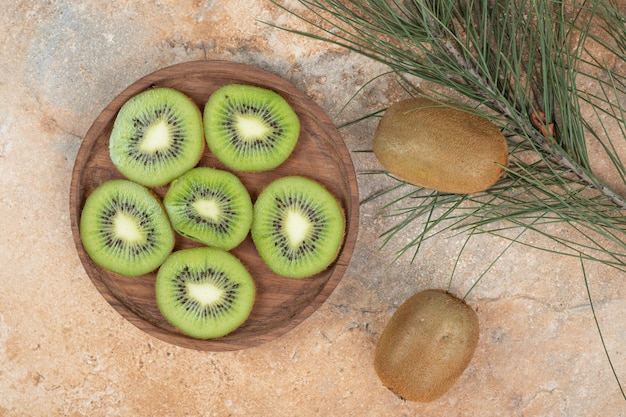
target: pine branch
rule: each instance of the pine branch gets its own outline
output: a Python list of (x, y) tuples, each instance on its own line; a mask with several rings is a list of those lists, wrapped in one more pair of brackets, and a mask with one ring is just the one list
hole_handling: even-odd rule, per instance
[[(510, 240), (506, 250), (513, 244), (531, 245), (519, 238), (528, 230), (557, 244), (558, 250), (544, 246), (537, 249), (580, 259), (590, 303), (591, 298), (583, 261), (599, 262), (620, 272), (626, 272), (626, 199), (598, 177), (592, 170), (586, 146), (588, 137), (597, 140), (618, 173), (622, 188), (626, 187), (626, 168), (619, 156), (617, 141), (626, 139), (626, 75), (612, 70), (607, 60), (626, 61), (626, 17), (613, 0), (518, 0), (298, 0), (313, 17), (297, 16), (309, 23), (317, 34), (292, 30), (297, 34), (332, 43), (387, 65), (408, 93), (416, 95), (434, 95), (435, 99), (488, 118), (501, 127), (509, 141), (510, 159), (507, 176), (486, 192), (467, 195), (446, 194), (415, 187), (398, 180), (387, 189), (367, 198), (364, 202), (390, 197), (384, 208), (399, 219), (396, 224), (382, 234), (383, 247), (408, 226), (418, 226), (413, 238), (397, 252), (398, 257), (412, 250), (414, 259), (425, 240), (446, 232), (467, 233), (467, 241), (476, 234), (488, 233)], [(577, 238), (550, 234), (545, 227), (556, 223), (566, 225)], [(583, 116), (581, 105), (590, 107), (600, 126), (597, 132)], [(441, 89), (425, 92), (412, 82), (412, 77), (438, 85)], [(596, 83), (598, 92), (590, 93), (577, 86), (578, 78)], [(622, 396), (626, 396), (613, 366), (598, 324), (598, 331)], [(451, 100), (446, 89), (460, 93), (474, 104)], [(589, 51), (588, 42), (604, 51), (599, 60)], [(617, 134), (612, 135), (603, 118), (614, 124)], [(271, 0), (286, 11), (291, 10)], [(369, 115), (379, 115), (379, 109)]]

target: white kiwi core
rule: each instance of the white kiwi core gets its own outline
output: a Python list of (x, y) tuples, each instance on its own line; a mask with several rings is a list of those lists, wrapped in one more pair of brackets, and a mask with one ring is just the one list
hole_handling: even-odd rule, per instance
[(270, 130), (266, 123), (260, 118), (255, 116), (249, 115), (241, 115), (237, 117), (237, 131), (240, 137), (244, 139), (250, 140), (254, 140), (266, 137)]
[(115, 235), (128, 242), (139, 242), (143, 240), (144, 236), (135, 218), (127, 214), (122, 212), (118, 212), (115, 216), (113, 220), (113, 224)]
[(223, 294), (223, 290), (210, 283), (197, 283), (187, 282), (187, 288), (189, 296), (197, 301), (203, 305), (208, 305), (213, 303), (219, 300)]
[(171, 142), (170, 128), (167, 122), (162, 119), (160, 119), (153, 122), (148, 126), (144, 135), (138, 146), (139, 150), (148, 153), (154, 153), (160, 150), (165, 150), (170, 146)]
[(219, 218), (221, 211), (219, 205), (215, 201), (207, 200), (200, 199), (192, 203), (192, 207), (201, 215), (206, 218), (209, 218), (215, 220)]
[(284, 226), (286, 235), (289, 241), (292, 246), (298, 246), (306, 239), (310, 232), (312, 225), (308, 218), (298, 211), (290, 210), (287, 214), (284, 221)]

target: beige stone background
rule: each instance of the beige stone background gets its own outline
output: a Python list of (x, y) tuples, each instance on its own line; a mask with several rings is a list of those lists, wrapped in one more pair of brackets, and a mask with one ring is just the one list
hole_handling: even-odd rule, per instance
[[(224, 59), (255, 65), (284, 77), (311, 96), (338, 125), (397, 100), (402, 94), (390, 81), (370, 84), (341, 112), (353, 94), (384, 69), (358, 55), (273, 28), (261, 22), (302, 27), (301, 23), (264, 0), (206, 0), (186, 1), (0, 0), (0, 237), (0, 416), (525, 416), (626, 416), (626, 404), (612, 373), (598, 335), (578, 262), (516, 245), (506, 252), (466, 299), (477, 310), (481, 324), (481, 339), (472, 363), (455, 386), (442, 398), (428, 405), (402, 401), (381, 385), (372, 368), (373, 348), (388, 318), (405, 299), (422, 288), (446, 288), (462, 237), (443, 236), (428, 243), (413, 264), (408, 256), (389, 266), (395, 249), (412, 237), (408, 229), (392, 245), (379, 251), (379, 236), (392, 222), (380, 214), (382, 203), (363, 205), (357, 247), (345, 276), (326, 303), (298, 327), (277, 340), (256, 348), (227, 353), (199, 352), (167, 344), (140, 331), (114, 311), (90, 282), (77, 256), (69, 226), (69, 187), (74, 160), (84, 135), (97, 115), (119, 92), (140, 77), (170, 64), (203, 59)], [(622, 383), (626, 383), (626, 277), (596, 265), (588, 264), (591, 293), (613, 363)], [(453, 279), (452, 293), (463, 296), (481, 272), (507, 246), (505, 241), (486, 237), (469, 248)], [(340, 130), (358, 172), (379, 168), (371, 154), (356, 151), (370, 149), (373, 120)], [(383, 180), (359, 174), (361, 199), (382, 188)]]

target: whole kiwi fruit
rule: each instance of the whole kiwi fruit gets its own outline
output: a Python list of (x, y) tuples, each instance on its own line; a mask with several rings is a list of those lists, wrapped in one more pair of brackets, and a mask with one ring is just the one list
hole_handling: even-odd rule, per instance
[(392, 104), (385, 112), (378, 125), (373, 140), (373, 150), (376, 157), (383, 167), (400, 179), (419, 186), (442, 192), (467, 194), (482, 191), (489, 188), (499, 179), (508, 163), (508, 152), (506, 140), (498, 127), (486, 118), (424, 98), (408, 98)]
[(399, 396), (407, 401), (430, 402), (440, 397), (451, 388), (469, 364), (478, 342), (479, 334), (479, 326), (476, 313), (464, 302), (444, 291), (431, 289), (420, 292), (407, 299), (396, 311), (384, 329), (376, 346), (374, 358), (374, 368), (382, 383)]

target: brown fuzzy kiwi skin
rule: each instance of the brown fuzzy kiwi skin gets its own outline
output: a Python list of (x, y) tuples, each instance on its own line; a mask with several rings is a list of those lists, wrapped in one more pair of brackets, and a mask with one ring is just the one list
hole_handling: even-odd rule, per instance
[(446, 106), (425, 98), (408, 98), (395, 103), (388, 108), (378, 124), (373, 140), (373, 150), (376, 157), (383, 167), (400, 179), (419, 186), (443, 192), (466, 194), (482, 191), (491, 187), (502, 175), (504, 166), (508, 166), (508, 149), (506, 140), (496, 125), (487, 119), (468, 112)]
[(479, 325), (477, 315), (469, 306), (459, 299), (442, 290), (425, 290), (414, 295), (404, 302), (394, 314), (384, 329), (376, 346), (374, 357), (374, 368), (382, 383), (397, 395), (405, 400), (419, 402), (431, 402), (445, 394), (455, 383), (470, 363), (479, 340)]

